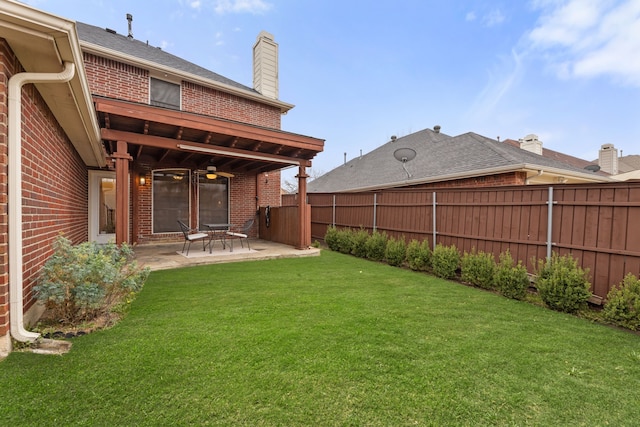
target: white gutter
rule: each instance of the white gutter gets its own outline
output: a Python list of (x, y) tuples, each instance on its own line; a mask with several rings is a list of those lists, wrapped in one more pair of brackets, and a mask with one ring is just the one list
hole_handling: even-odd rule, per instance
[[(530, 164), (520, 164), (516, 165), (509, 165), (484, 169), (480, 169), (461, 173), (456, 173), (425, 178), (414, 179), (356, 188), (346, 189), (340, 189), (330, 192), (357, 192), (372, 191), (391, 188), (442, 182), (460, 179), (473, 178), (478, 176), (521, 171), (525, 172), (530, 171), (534, 171), (539, 172), (543, 166)], [(559, 175), (570, 178), (579, 180), (583, 182), (616, 182), (611, 178), (591, 173), (583, 173), (575, 171), (566, 170), (550, 167), (548, 167), (543, 170), (546, 175)]]
[(539, 170), (538, 170), (537, 174), (533, 176), (529, 177), (528, 176), (525, 180), (525, 184), (528, 185), (530, 184), (531, 180), (536, 178), (542, 176), (544, 172), (545, 171), (541, 169)]
[(16, 74), (9, 79), (8, 86), (8, 220), (9, 254), (10, 333), (14, 339), (21, 342), (31, 342), (37, 339), (41, 334), (27, 331), (24, 328), (23, 295), (23, 253), (22, 220), (22, 148), (21, 144), (22, 132), (21, 128), (22, 116), (22, 107), (21, 98), (23, 85), (31, 83), (64, 83), (70, 81), (75, 74), (75, 63), (65, 62), (63, 71), (59, 73), (35, 73), (25, 72)]

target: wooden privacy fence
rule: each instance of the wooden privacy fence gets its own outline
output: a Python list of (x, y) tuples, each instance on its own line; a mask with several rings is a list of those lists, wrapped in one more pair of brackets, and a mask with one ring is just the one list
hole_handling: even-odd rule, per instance
[(447, 246), (454, 245), (462, 252), (470, 252), (473, 248), (498, 255), (509, 249), (514, 259), (521, 259), (531, 273), (534, 268), (533, 259), (544, 259), (554, 251), (561, 255), (571, 254), (583, 268), (589, 268), (595, 301), (601, 302), (611, 288), (621, 282), (627, 272), (640, 276), (640, 182), (632, 182), (547, 186), (543, 185), (498, 187), (488, 188), (387, 190), (378, 192), (329, 194), (312, 193), (307, 196), (311, 209), (311, 238), (322, 240), (329, 226), (357, 228), (380, 231), (397, 238), (428, 240), (432, 248), (439, 243)]
[[(261, 207), (259, 211), (259, 238), (296, 247), (301, 246), (299, 231), (299, 209), (297, 205), (292, 205), (270, 208), (268, 216), (269, 220), (267, 224), (267, 213), (265, 207)], [(305, 224), (310, 224), (310, 210), (307, 206), (303, 220)], [(309, 232), (308, 225), (305, 231)]]

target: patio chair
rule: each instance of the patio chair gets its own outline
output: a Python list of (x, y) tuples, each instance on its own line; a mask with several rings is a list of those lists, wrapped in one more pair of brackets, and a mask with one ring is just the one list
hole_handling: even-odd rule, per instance
[(205, 250), (207, 245), (210, 245), (210, 236), (206, 233), (200, 232), (196, 230), (193, 230), (186, 225), (183, 221), (177, 220), (183, 233), (185, 240), (182, 251), (183, 254), (186, 246), (187, 250), (187, 256), (188, 256), (191, 243), (194, 241), (202, 240), (203, 244), (203, 251)]
[(238, 239), (240, 240), (242, 247), (244, 247), (243, 240), (247, 242), (248, 249), (250, 250), (250, 246), (248, 237), (250, 229), (253, 227), (255, 220), (254, 218), (247, 220), (236, 232), (232, 229), (226, 232), (227, 238), (230, 242), (230, 251), (233, 251), (233, 240)]

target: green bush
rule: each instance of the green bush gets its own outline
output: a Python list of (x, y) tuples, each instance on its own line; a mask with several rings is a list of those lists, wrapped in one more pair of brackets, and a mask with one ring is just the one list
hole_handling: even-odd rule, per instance
[(367, 230), (363, 228), (358, 229), (360, 230), (355, 231), (352, 237), (352, 247), (351, 252), (354, 256), (362, 258), (366, 258), (367, 254), (366, 243), (369, 237), (369, 234)]
[(337, 251), (344, 254), (351, 254), (353, 243), (352, 236), (353, 234), (351, 228), (345, 228), (338, 230), (336, 239)]
[(398, 239), (390, 238), (387, 242), (385, 250), (385, 258), (388, 264), (394, 266), (403, 266), (406, 256), (406, 245), (404, 237)]
[(465, 252), (461, 260), (461, 277), (462, 281), (466, 282), (485, 289), (495, 289), (494, 278), (496, 264), (492, 254), (481, 251), (477, 252), (473, 248), (470, 254)]
[(415, 271), (427, 271), (431, 266), (431, 258), (432, 254), (430, 249), (428, 239), (421, 242), (414, 239), (407, 245), (406, 254), (406, 261), (410, 268)]
[(56, 321), (68, 325), (74, 325), (80, 322), (92, 320), (103, 314), (108, 314), (110, 309), (126, 300), (131, 301), (132, 296), (141, 289), (149, 273), (149, 268), (140, 269), (132, 259), (133, 253), (128, 244), (123, 244), (119, 247), (114, 244), (100, 245), (94, 242), (88, 242), (73, 246), (69, 240), (63, 237), (58, 237), (53, 244), (54, 253), (45, 263), (40, 273), (38, 283), (34, 288), (36, 298), (44, 303)]
[(324, 240), (328, 248), (333, 251), (338, 251), (338, 231), (336, 227), (334, 226), (329, 226), (327, 229), (326, 234), (325, 232)]
[(460, 255), (457, 249), (454, 245), (448, 247), (441, 244), (437, 244), (433, 251), (431, 259), (433, 273), (437, 276), (446, 279), (454, 278), (460, 263)]
[(550, 308), (561, 312), (574, 313), (585, 307), (587, 302), (591, 295), (588, 273), (577, 265), (577, 260), (570, 255), (560, 256), (555, 252), (550, 259), (544, 260), (538, 260), (536, 286), (543, 302)]
[(367, 257), (368, 259), (376, 261), (382, 261), (385, 255), (387, 236), (385, 232), (380, 233), (376, 230), (369, 236), (365, 244)]
[(606, 300), (603, 310), (603, 315), (605, 319), (623, 327), (633, 330), (640, 330), (640, 281), (635, 275), (628, 273), (623, 280), (619, 287), (611, 289), (608, 294)]
[(527, 290), (530, 285), (530, 281), (526, 269), (519, 260), (516, 266), (509, 250), (505, 252), (500, 254), (499, 261), (494, 278), (495, 285), (503, 296), (519, 300), (523, 300), (527, 294)]

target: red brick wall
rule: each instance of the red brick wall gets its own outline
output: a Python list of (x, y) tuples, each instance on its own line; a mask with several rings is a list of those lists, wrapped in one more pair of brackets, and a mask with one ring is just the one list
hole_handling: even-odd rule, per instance
[(182, 109), (189, 112), (232, 120), (271, 128), (280, 129), (281, 123), (281, 114), (279, 108), (244, 99), (236, 95), (229, 94), (213, 89), (187, 82), (183, 82), (182, 87)]
[[(192, 83), (182, 81), (182, 110), (184, 111), (266, 127), (280, 129), (281, 123), (281, 115), (279, 107), (274, 107)], [(117, 99), (141, 103), (149, 103), (149, 71), (141, 68), (121, 63), (116, 61), (85, 53), (84, 58), (86, 72), (92, 94)]]
[[(33, 85), (26, 85), (22, 92), (22, 123), (23, 184), (22, 188), (23, 202), (23, 267), (25, 312), (34, 304), (32, 289), (42, 266), (51, 254), (51, 243), (61, 233), (76, 243), (86, 241), (88, 236), (88, 180), (86, 167), (41, 97)], [(2, 189), (0, 202), (2, 206), (0, 217), (0, 254), (2, 261), (0, 280), (0, 335), (5, 335), (8, 329), (7, 233), (6, 197), (7, 167), (6, 155), (7, 149), (6, 114), (7, 108), (6, 85), (9, 77), (22, 68), (3, 41), (0, 45), (0, 64), (2, 75), (0, 113), (0, 183)]]
[(148, 71), (140, 68), (90, 54), (84, 53), (84, 62), (87, 78), (92, 94), (117, 99), (141, 103), (149, 103), (149, 75)]
[(462, 179), (438, 182), (407, 187), (408, 188), (442, 188), (465, 187), (487, 187), (511, 185), (526, 185), (526, 172), (510, 172), (507, 173)]
[(0, 39), (0, 154), (0, 260), (0, 337), (7, 335), (9, 328), (9, 297), (8, 274), (8, 245), (7, 188), (7, 86), (9, 77), (13, 74), (15, 58), (4, 40)]

